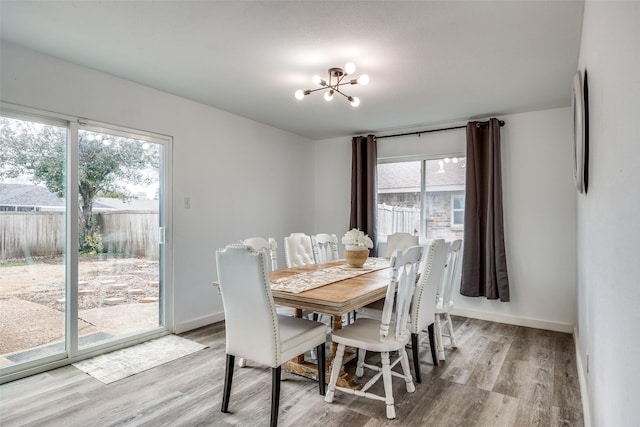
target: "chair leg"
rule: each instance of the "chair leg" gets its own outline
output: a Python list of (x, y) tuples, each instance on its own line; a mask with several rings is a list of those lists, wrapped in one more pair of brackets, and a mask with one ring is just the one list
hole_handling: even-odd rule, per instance
[(362, 377), (364, 373), (364, 365), (366, 354), (366, 350), (362, 349), (358, 349), (358, 356), (356, 369), (355, 373), (357, 377)]
[(445, 356), (443, 344), (442, 339), (442, 330), (440, 314), (435, 314), (435, 338), (438, 356), (439, 360), (445, 360)]
[(392, 382), (392, 376), (390, 366), (389, 352), (382, 352), (381, 355), (382, 375), (384, 387), (385, 395), (386, 411), (386, 415), (388, 419), (394, 419), (396, 416), (394, 404)]
[(445, 314), (447, 326), (449, 331), (450, 342), (452, 348), (457, 348), (457, 342), (456, 344), (454, 333), (452, 321), (449, 313)]
[(226, 362), (225, 377), (223, 389), (223, 397), (222, 401), (221, 412), (226, 413), (228, 412), (229, 401), (232, 382), (234, 366), (235, 359), (234, 355), (227, 354), (226, 358)]
[(411, 336), (412, 353), (416, 382), (421, 383), (419, 356), (418, 346), (419, 344), (419, 334), (412, 333)]
[(325, 363), (326, 358), (325, 357), (325, 342), (316, 347), (317, 359), (318, 376), (319, 388), (319, 394), (323, 396), (326, 394), (325, 383), (326, 374)]
[(406, 389), (409, 394), (415, 392), (415, 387), (411, 373), (410, 369), (410, 365), (408, 360), (408, 356), (406, 351), (403, 347), (402, 349), (398, 351), (399, 356), (401, 365), (403, 372), (405, 383)]
[(325, 396), (325, 402), (332, 403), (336, 386), (337, 381), (341, 368), (344, 355), (345, 348), (345, 344), (338, 344), (335, 356), (333, 360), (333, 364), (328, 389)]
[(279, 406), (280, 389), (281, 375), (281, 366), (272, 369), (272, 392), (271, 413), (270, 426), (275, 427), (277, 426)]
[(430, 348), (432, 359), (433, 364), (434, 366), (438, 366), (439, 361), (436, 352), (436, 346), (434, 330), (434, 324), (430, 324), (428, 327), (428, 333)]

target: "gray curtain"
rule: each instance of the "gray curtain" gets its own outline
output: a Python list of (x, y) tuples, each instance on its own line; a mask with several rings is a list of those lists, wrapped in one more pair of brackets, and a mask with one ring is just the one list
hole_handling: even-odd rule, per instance
[(370, 237), (374, 243), (374, 247), (370, 252), (370, 256), (377, 256), (376, 230), (377, 210), (377, 143), (375, 135), (368, 135), (366, 138), (362, 136), (353, 137), (352, 142), (352, 168), (351, 191), (351, 207), (350, 222), (349, 229), (356, 228), (362, 231)]
[(461, 295), (473, 297), (484, 296), (488, 299), (498, 299), (504, 303), (510, 300), (509, 286), (504, 239), (501, 165), (500, 142), (500, 122), (493, 118), (486, 122), (468, 122), (467, 127), (467, 158), (463, 253)]

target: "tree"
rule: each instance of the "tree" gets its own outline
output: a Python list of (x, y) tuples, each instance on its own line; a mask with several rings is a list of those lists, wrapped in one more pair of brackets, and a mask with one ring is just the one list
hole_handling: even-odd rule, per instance
[[(100, 235), (93, 212), (93, 207), (96, 197), (103, 194), (117, 195), (124, 200), (132, 198), (133, 194), (127, 189), (126, 184), (149, 184), (158, 181), (159, 152), (157, 145), (130, 138), (112, 135), (81, 129), (78, 134), (78, 184), (81, 228), (80, 235), (80, 249), (84, 251), (90, 249), (91, 241)], [(64, 196), (65, 181), (66, 145), (66, 128), (0, 117), (0, 178), (9, 177), (30, 176), (33, 183), (42, 183), (50, 190), (60, 197)]]

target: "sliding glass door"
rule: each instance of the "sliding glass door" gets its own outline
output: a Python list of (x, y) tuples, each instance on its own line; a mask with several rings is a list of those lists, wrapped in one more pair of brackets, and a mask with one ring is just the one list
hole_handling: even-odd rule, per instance
[(78, 131), (78, 244), (79, 248), (77, 293), (78, 307), (78, 348), (82, 349), (130, 335), (162, 327), (161, 292), (162, 259), (161, 255), (160, 196), (162, 145), (141, 137), (83, 124)]
[(29, 363), (39, 359), (50, 360), (65, 356), (65, 258), (67, 249), (65, 245), (66, 227), (65, 223), (67, 199), (64, 176), (68, 130), (65, 122), (24, 120), (0, 116), (0, 341), (0, 368)]
[(3, 112), (0, 123), (2, 150), (0, 154), (0, 298), (0, 373), (6, 374), (92, 353), (165, 331), (165, 283), (164, 200), (169, 138), (96, 123), (51, 120)]

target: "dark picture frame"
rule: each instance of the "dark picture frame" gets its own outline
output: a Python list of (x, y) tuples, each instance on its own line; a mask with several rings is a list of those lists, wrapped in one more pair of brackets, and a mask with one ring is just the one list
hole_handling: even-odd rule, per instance
[(587, 95), (588, 91), (586, 73), (578, 70), (573, 79), (572, 103), (573, 115), (574, 168), (574, 175), (577, 191), (580, 193), (586, 193), (588, 185), (588, 101)]

